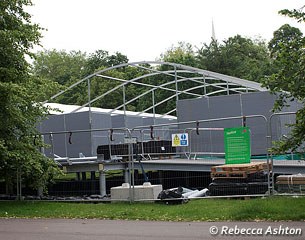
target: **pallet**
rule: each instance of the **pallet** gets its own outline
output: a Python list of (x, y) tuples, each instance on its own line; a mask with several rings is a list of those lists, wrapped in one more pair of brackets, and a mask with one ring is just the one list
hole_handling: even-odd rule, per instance
[[(238, 164), (230, 164), (215, 166), (211, 167), (211, 171), (212, 173), (221, 172), (230, 172), (241, 171), (252, 172), (256, 172), (266, 170), (268, 170), (268, 166), (267, 163), (263, 162), (256, 162), (256, 163)], [(269, 164), (269, 169), (271, 169), (271, 164)]]
[[(250, 174), (253, 174), (263, 172), (268, 170), (268, 165), (267, 163), (263, 162), (256, 162), (258, 163), (240, 164), (232, 164), (216, 166), (211, 167), (211, 177), (216, 179), (219, 178), (248, 178)], [(269, 168), (270, 169), (271, 169), (271, 165), (270, 163)]]

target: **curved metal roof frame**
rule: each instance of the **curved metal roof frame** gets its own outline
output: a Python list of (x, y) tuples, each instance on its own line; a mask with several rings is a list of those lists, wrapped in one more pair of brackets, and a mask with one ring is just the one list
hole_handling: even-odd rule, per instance
[[(179, 101), (179, 95), (182, 94), (190, 95), (194, 97), (206, 97), (224, 92), (228, 94), (231, 92), (241, 93), (251, 91), (267, 91), (267, 89), (262, 87), (259, 83), (246, 80), (197, 68), (192, 67), (180, 64), (158, 61), (142, 61), (140, 62), (134, 62), (121, 64), (100, 70), (82, 79), (73, 84), (66, 89), (54, 95), (48, 100), (42, 103), (47, 103), (68, 91), (69, 90), (84, 82), (87, 82), (88, 88), (88, 102), (73, 111), (76, 112), (87, 106), (91, 107), (91, 104), (98, 100), (123, 87), (123, 103), (112, 110), (114, 111), (123, 108), (125, 113), (127, 105), (152, 92), (152, 105), (138, 114), (144, 113), (152, 109), (155, 115), (155, 108), (165, 102), (175, 97)], [(90, 97), (91, 86), (90, 79), (94, 77), (98, 77), (121, 82), (122, 83), (91, 100)], [(112, 77), (102, 74), (112, 70), (131, 66), (149, 71), (150, 72), (129, 80)], [(140, 85), (150, 88), (148, 90), (130, 100), (126, 101), (125, 94), (125, 86), (129, 84)], [(157, 76), (158, 75), (164, 75), (173, 77), (175, 79), (159, 85), (141, 83), (140, 80), (153, 76)], [(172, 92), (172, 95), (155, 104), (154, 91), (160, 89)], [(198, 86), (191, 86), (189, 89), (179, 90), (179, 83), (185, 82), (188, 81), (193, 82), (200, 85)], [(157, 70), (155, 66), (159, 65), (165, 65), (170, 66), (174, 69), (165, 71)], [(191, 91), (201, 88), (205, 89), (203, 95)], [(186, 77), (179, 75), (184, 73), (193, 74), (196, 76)], [(175, 88), (167, 87), (170, 85), (175, 85)], [(167, 113), (171, 113), (175, 111), (174, 108)], [(150, 68), (142, 65), (146, 65), (153, 66)], [(209, 86), (209, 92), (207, 89)]]

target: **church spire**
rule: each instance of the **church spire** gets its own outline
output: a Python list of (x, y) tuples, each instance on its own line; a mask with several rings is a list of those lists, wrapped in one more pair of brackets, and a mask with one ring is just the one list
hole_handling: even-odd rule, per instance
[(216, 41), (215, 29), (214, 28), (214, 22), (212, 18), (212, 40), (215, 41)]

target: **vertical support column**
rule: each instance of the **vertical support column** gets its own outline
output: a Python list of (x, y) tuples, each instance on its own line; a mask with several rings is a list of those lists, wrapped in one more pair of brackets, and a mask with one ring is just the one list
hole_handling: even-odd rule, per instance
[(17, 200), (20, 200), (20, 194), (19, 189), (20, 191), (19, 186), (19, 167), (17, 167), (16, 180), (16, 190)]
[(122, 86), (123, 90), (123, 104), (124, 118), (124, 126), (127, 127), (126, 122), (126, 94), (125, 90), (126, 92), (125, 85)]
[[(130, 148), (131, 164), (131, 180), (132, 188), (131, 201), (134, 202), (134, 194), (135, 178), (135, 174), (134, 163), (133, 148), (133, 144), (131, 143), (129, 144)], [(132, 138), (130, 134), (130, 139)]]
[(105, 172), (101, 171), (99, 173), (99, 184), (100, 194), (101, 196), (105, 196), (106, 194), (106, 176)]
[(174, 67), (175, 75), (175, 79), (176, 93), (176, 101), (180, 100), (179, 99), (178, 94), (178, 89), (177, 74), (177, 69), (175, 65)]
[[(64, 134), (65, 138), (64, 144), (65, 148), (65, 157), (68, 157), (68, 153), (67, 138), (67, 134), (66, 133)], [(63, 114), (64, 124), (64, 131), (67, 131), (66, 122), (66, 114)]]
[(163, 186), (164, 181), (163, 180), (164, 176), (163, 178), (163, 171), (162, 170), (158, 170), (158, 173), (160, 184)]
[(93, 142), (92, 125), (92, 119), (91, 102), (91, 87), (90, 80), (88, 77), (87, 81), (88, 89), (88, 100), (89, 106), (88, 104), (89, 108), (89, 120), (90, 136), (90, 142), (91, 152), (91, 156), (93, 156), (94, 155)]
[(77, 172), (76, 175), (76, 180), (79, 181), (81, 180), (80, 172)]
[(91, 171), (90, 174), (90, 178), (91, 180), (95, 180), (95, 171)]
[(129, 171), (130, 170), (126, 169), (124, 171), (123, 169), (124, 179), (125, 184), (126, 183), (130, 183), (129, 176)]
[(185, 180), (186, 186), (186, 187), (190, 187), (190, 173), (188, 170), (186, 173), (185, 171), (186, 182)]
[(155, 126), (155, 93), (153, 89), (152, 92), (152, 99), (153, 113), (153, 123)]
[[(266, 150), (267, 157), (268, 175), (268, 195), (274, 194), (274, 179), (273, 162), (273, 155), (272, 151), (269, 155), (268, 150), (268, 148), (271, 148), (272, 146), (272, 119), (274, 115), (273, 113), (269, 118), (267, 122), (267, 135), (266, 139), (267, 143), (267, 151)], [(270, 167), (271, 164), (271, 169)]]
[(54, 161), (55, 155), (54, 157), (54, 152), (55, 150), (54, 149), (53, 136), (52, 132), (51, 132), (49, 137), (51, 146), (51, 157)]
[(206, 96), (207, 95), (206, 82), (205, 76), (203, 74), (204, 88), (204, 96)]
[(17, 189), (16, 189), (17, 191), (16, 196), (17, 194), (17, 200), (22, 200), (22, 181), (21, 170), (19, 166), (17, 168), (17, 174), (16, 178), (18, 179), (16, 179), (17, 187), (16, 185)]
[(43, 187), (38, 187), (37, 191), (37, 195), (38, 197), (42, 197), (43, 195)]
[(230, 94), (229, 89), (229, 84), (227, 80), (227, 95), (229, 95)]

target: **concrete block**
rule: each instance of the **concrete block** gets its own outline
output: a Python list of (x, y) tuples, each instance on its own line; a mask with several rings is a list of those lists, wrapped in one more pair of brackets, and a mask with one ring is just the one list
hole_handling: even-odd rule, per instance
[[(163, 190), (162, 185), (151, 185), (151, 183), (147, 182), (142, 185), (138, 185), (134, 186), (134, 200), (152, 200), (157, 199), (159, 193)], [(125, 201), (130, 199), (129, 196), (130, 192), (129, 184), (127, 183), (123, 183), (122, 186), (114, 187), (111, 188), (111, 200), (114, 201)], [(133, 188), (131, 188), (131, 191), (133, 191)]]

